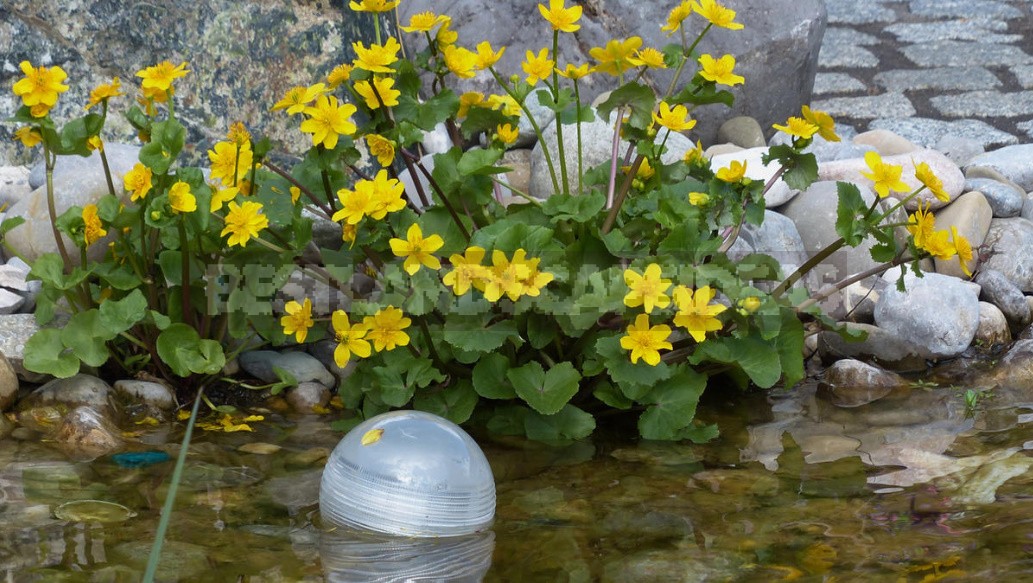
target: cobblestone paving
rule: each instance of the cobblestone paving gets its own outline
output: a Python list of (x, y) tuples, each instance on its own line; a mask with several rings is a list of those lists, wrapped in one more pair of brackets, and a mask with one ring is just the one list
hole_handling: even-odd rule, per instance
[(819, 69), (814, 88), (813, 107), (831, 113), (837, 120), (861, 131), (878, 128), (890, 129), (922, 146), (934, 146), (943, 136), (952, 135), (978, 140), (987, 149), (1013, 144), (1033, 142), (1033, 0), (827, 0), (828, 26), (819, 57)]

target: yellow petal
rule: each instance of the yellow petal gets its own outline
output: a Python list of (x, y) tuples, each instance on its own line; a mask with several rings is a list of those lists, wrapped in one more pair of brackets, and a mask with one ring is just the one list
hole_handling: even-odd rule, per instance
[(364, 446), (372, 445), (380, 440), (384, 432), (384, 429), (373, 429), (368, 431), (362, 436), (361, 443)]

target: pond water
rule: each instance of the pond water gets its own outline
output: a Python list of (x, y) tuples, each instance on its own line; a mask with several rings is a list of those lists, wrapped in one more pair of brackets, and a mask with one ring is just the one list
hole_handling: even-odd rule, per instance
[[(327, 417), (270, 417), (251, 433), (201, 433), (192, 445), (158, 577), (162, 581), (246, 582), (391, 580), (389, 573), (424, 571), (430, 580), (484, 581), (859, 581), (1022, 580), (1033, 573), (1033, 456), (1033, 398), (1019, 391), (997, 390), (966, 401), (963, 389), (920, 385), (857, 408), (836, 407), (815, 386), (706, 404), (699, 416), (719, 425), (722, 437), (708, 444), (642, 442), (602, 435), (593, 441), (556, 446), (478, 434), (497, 480), (498, 507), (495, 528), (479, 537), (424, 542), (365, 538), (324, 530), (318, 518), (318, 489), (322, 464), (341, 436), (328, 428)], [(0, 441), (0, 581), (138, 582), (150, 547), (173, 461), (128, 469), (105, 457), (90, 463), (71, 463), (36, 436)], [(174, 451), (183, 427), (148, 428), (139, 435), (141, 449)], [(101, 500), (123, 506), (70, 505), (74, 500)]]

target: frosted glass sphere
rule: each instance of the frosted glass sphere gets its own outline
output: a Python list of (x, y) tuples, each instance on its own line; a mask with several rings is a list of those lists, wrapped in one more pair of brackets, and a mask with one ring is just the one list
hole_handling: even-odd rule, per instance
[(412, 582), (477, 583), (482, 582), (491, 565), (494, 546), (494, 532), (488, 531), (464, 536), (440, 538), (409, 538), (361, 532), (346, 527), (322, 533), (320, 537), (320, 556), (325, 581), (329, 583)]
[(334, 449), (323, 472), (320, 495), (320, 507), (323, 520), (331, 524), (395, 535), (415, 537), (437, 537), (465, 535), (488, 529), (493, 522), (495, 507), (495, 485), (490, 467), (482, 451), (468, 434), (452, 422), (428, 413), (416, 411), (395, 411), (368, 419), (351, 430)]

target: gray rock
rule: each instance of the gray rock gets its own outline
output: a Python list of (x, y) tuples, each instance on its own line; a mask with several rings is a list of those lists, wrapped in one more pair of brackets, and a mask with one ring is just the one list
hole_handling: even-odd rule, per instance
[(1033, 166), (1030, 162), (1033, 157), (1033, 144), (1018, 145), (1008, 146), (982, 154), (970, 160), (969, 166), (986, 166), (994, 169), (1015, 183), (1026, 192), (1033, 191)]
[(355, 359), (351, 359), (343, 368), (338, 366), (334, 358), (334, 353), (337, 346), (337, 341), (330, 339), (325, 339), (308, 345), (308, 350), (310, 354), (319, 360), (334, 376), (338, 381), (342, 381), (350, 376), (354, 369), (356, 363)]
[[(700, 122), (693, 134), (709, 144), (714, 141), (720, 123), (732, 115), (755, 116), (763, 128), (783, 121), (791, 115), (799, 115), (800, 104), (809, 102), (826, 18), (824, 4), (818, 0), (744, 0), (736, 3), (737, 21), (744, 24), (745, 31), (712, 30), (699, 47), (699, 51), (719, 55), (732, 52), (737, 58), (736, 72), (745, 77), (749, 86), (763, 90), (732, 89), (737, 101), (731, 113), (723, 106), (707, 106), (697, 109), (693, 114)], [(450, 4), (446, 10), (460, 39), (486, 39), (495, 47), (506, 46), (507, 50), (496, 67), (503, 75), (522, 74), (520, 64), (528, 50), (552, 45), (552, 30), (536, 11), (520, 0), (477, 0)], [(670, 6), (627, 0), (607, 0), (584, 12), (577, 35), (560, 34), (561, 61), (575, 63), (593, 62), (587, 54), (591, 47), (604, 46), (609, 40), (640, 36), (645, 47), (663, 47), (672, 40), (661, 31), (658, 23), (665, 22)], [(581, 83), (582, 100), (589, 102), (598, 94), (613, 87), (613, 79), (605, 75), (593, 75)], [(443, 12), (442, 5), (432, 0), (412, 0), (399, 5), (399, 21), (407, 22), (412, 14), (427, 11)], [(486, 74), (456, 84), (455, 91), (498, 92), (494, 81)], [(674, 72), (669, 69), (648, 74), (645, 82), (662, 89), (670, 83)], [(402, 35), (409, 54), (425, 49), (425, 41), (421, 35)]]
[(0, 414), (14, 403), (19, 387), (19, 382), (17, 376), (13, 367), (2, 353), (0, 353)]
[(125, 447), (125, 443), (111, 418), (88, 406), (79, 406), (69, 412), (53, 437), (59, 448), (73, 461), (87, 461), (118, 452)]
[(349, 310), (351, 305), (351, 297), (310, 274), (295, 269), (291, 274), (288, 280), (278, 291), (273, 306), (274, 311), (283, 314), (286, 302), (293, 300), (302, 303), (306, 298), (312, 301), (312, 316), (316, 318), (327, 317), (336, 310)]
[(998, 130), (984, 121), (972, 119), (948, 120), (917, 117), (903, 118), (888, 116), (884, 119), (876, 119), (867, 126), (872, 129), (888, 129), (923, 147), (932, 147), (945, 136), (950, 135), (975, 140), (985, 148), (1014, 144), (1018, 143), (1018, 139), (1012, 134)]
[(839, 407), (856, 407), (868, 404), (885, 396), (897, 388), (908, 386), (908, 381), (899, 375), (854, 359), (844, 359), (836, 362), (828, 368), (823, 379), (830, 402)]
[[(542, 139), (532, 148), (531, 163), (530, 195), (539, 199), (546, 199), (555, 192), (544, 148), (548, 148), (549, 156), (552, 160), (557, 182), (561, 181), (561, 175), (556, 124), (554, 123), (543, 131)], [(582, 155), (583, 173), (602, 163), (609, 163), (612, 155), (613, 124), (608, 121), (597, 119), (591, 122), (581, 124), (582, 140)], [(568, 173), (567, 187), (570, 193), (576, 193), (578, 160), (576, 125), (564, 125), (563, 134), (564, 150), (566, 154)], [(670, 164), (681, 159), (686, 151), (694, 147), (694, 143), (684, 135), (676, 132), (671, 132), (666, 141), (667, 150), (662, 157), (663, 162)], [(621, 140), (619, 148), (619, 157), (627, 151), (628, 143)]]
[[(514, 189), (524, 193), (528, 193), (530, 189), (531, 165), (531, 149), (513, 149), (507, 151), (500, 162), (501, 166), (511, 168), (511, 171), (507, 172), (504, 177), (504, 181)], [(509, 196), (514, 197), (516, 201), (523, 201), (524, 199), (503, 188), (503, 197)]]
[[(935, 213), (935, 222), (938, 229), (949, 229), (951, 225), (957, 227), (959, 234), (966, 238), (974, 249), (978, 249), (983, 242), (989, 230), (992, 219), (992, 210), (984, 195), (977, 191), (965, 193), (950, 204)], [(966, 277), (957, 258), (953, 258), (948, 260), (934, 259), (935, 270), (939, 273), (961, 278)], [(974, 252), (973, 259), (966, 265), (973, 274), (979, 266), (979, 254)]]
[(979, 307), (979, 323), (975, 337), (974, 344), (985, 349), (990, 349), (1000, 345), (1004, 345), (1012, 342), (1012, 337), (1007, 319), (1000, 309), (992, 303), (980, 302)]
[(918, 347), (904, 340), (894, 333), (874, 325), (859, 323), (846, 323), (845, 327), (855, 333), (862, 333), (867, 336), (861, 340), (848, 340), (838, 333), (827, 331), (819, 334), (818, 349), (824, 361), (832, 361), (844, 358), (870, 358), (883, 367), (899, 372), (926, 370), (925, 358), (919, 354)]
[(852, 139), (853, 143), (864, 146), (869, 146), (873, 148), (882, 156), (890, 156), (910, 153), (920, 148), (908, 140), (888, 130), (878, 129), (874, 129), (860, 134)]
[(29, 169), (23, 166), (2, 166), (0, 169), (0, 205), (6, 205), (5, 208), (9, 207), (32, 191), (32, 187), (29, 186)]
[(104, 381), (96, 377), (85, 374), (78, 374), (71, 377), (52, 380), (38, 388), (18, 403), (17, 407), (19, 411), (34, 407), (58, 405), (70, 409), (77, 407), (87, 407), (109, 419), (114, 418), (117, 409), (113, 399), (112, 388)]
[[(728, 251), (729, 258), (736, 263), (750, 253), (761, 253), (769, 255), (778, 261), (782, 270), (782, 278), (790, 275), (806, 261), (808, 257), (804, 244), (794, 223), (788, 217), (766, 209), (763, 223), (759, 226), (745, 225), (741, 231), (739, 237)], [(777, 282), (754, 282), (761, 289), (773, 289)], [(806, 286), (811, 279), (806, 275), (803, 281)]]
[(993, 269), (999, 271), (1025, 293), (1033, 292), (1033, 254), (1028, 251), (1033, 248), (1033, 223), (1023, 218), (1008, 218), (1006, 219), (993, 219), (982, 246), (985, 259), (982, 264), (982, 269)]
[(301, 382), (298, 386), (291, 389), (287, 392), (286, 399), (297, 413), (312, 414), (315, 407), (326, 407), (331, 397), (329, 388), (318, 382)]
[[(542, 130), (552, 124), (555, 119), (555, 112), (542, 104), (538, 93), (545, 90), (543, 89), (530, 92), (526, 100), (525, 105), (537, 124), (540, 130)], [(517, 141), (510, 147), (519, 148), (529, 148), (534, 146), (538, 139), (533, 127), (530, 122), (526, 113), (521, 113), (518, 129), (519, 134)]]
[(133, 380), (124, 379), (114, 382), (113, 387), (116, 394), (135, 404), (141, 404), (165, 411), (170, 411), (176, 408), (177, 404), (174, 392), (167, 386), (161, 383), (151, 381)]
[(824, 111), (836, 118), (863, 119), (873, 119), (885, 117), (896, 118), (906, 118), (916, 114), (916, 110), (908, 97), (901, 93), (888, 92), (876, 95), (870, 95), (843, 97), (833, 97), (816, 100), (813, 105), (814, 109)]
[[(59, 157), (55, 167), (54, 188), (55, 211), (60, 215), (73, 205), (81, 207), (94, 203), (109, 192), (99, 155), (95, 154), (91, 157), (65, 156)], [(14, 252), (31, 263), (45, 253), (57, 253), (58, 249), (52, 229), (45, 186), (38, 186), (31, 193), (14, 204), (9, 211), (12, 215), (24, 217), (27, 222), (11, 230), (4, 239)], [(117, 195), (123, 196), (122, 177), (138, 160), (139, 146), (111, 144), (105, 147)], [(106, 239), (89, 247), (88, 253), (91, 259), (99, 261), (107, 250)], [(78, 262), (76, 247), (67, 236), (63, 236), (66, 247)], [(38, 171), (33, 169), (32, 184), (38, 177)]]
[(980, 141), (973, 139), (947, 134), (940, 138), (932, 147), (945, 155), (953, 162), (960, 167), (968, 165), (972, 158), (984, 153), (985, 148)]
[[(855, 144), (852, 140), (857, 134), (850, 126), (844, 126), (836, 124), (836, 133), (842, 139), (837, 142), (829, 141), (818, 135), (814, 136), (812, 143), (803, 152), (813, 154), (819, 164), (830, 161), (863, 158), (866, 152), (875, 150), (870, 146)], [(790, 144), (790, 138), (784, 134), (778, 132), (770, 141), (770, 146)]]
[(988, 268), (980, 269), (974, 281), (981, 286), (981, 299), (998, 307), (1013, 328), (1017, 330), (1029, 324), (1033, 318), (1026, 297), (1018, 287), (1004, 275), (998, 271)]
[(25, 302), (25, 298), (22, 296), (6, 289), (0, 288), (0, 315), (8, 315), (18, 312)]
[(889, 285), (881, 294), (874, 313), (876, 325), (894, 334), (910, 344), (918, 347), (922, 355), (935, 358), (957, 356), (971, 344), (978, 326), (978, 297), (975, 291), (959, 279), (935, 273), (927, 273), (921, 279), (908, 272), (904, 279), (907, 290), (903, 293)]
[[(5, 61), (12, 65), (0, 71), (0, 85), (8, 89), (21, 74), (15, 66), (24, 59), (49, 65), (60, 64), (69, 74), (69, 91), (61, 95), (52, 116), (61, 121), (81, 115), (91, 89), (100, 83), (110, 82), (112, 74), (120, 77), (127, 96), (114, 99), (103, 134), (110, 142), (135, 140), (136, 133), (120, 113), (133, 104), (138, 80), (133, 73), (166, 58), (177, 64), (188, 59), (190, 74), (176, 83), (176, 117), (188, 128), (187, 143), (199, 145), (186, 151), (185, 160), (207, 161), (205, 152), (224, 137), (230, 121), (241, 119), (293, 152), (301, 152), (311, 146), (311, 137), (298, 131), (298, 118), (269, 109), (290, 87), (322, 81), (335, 65), (353, 61), (352, 41), (374, 42), (372, 20), (368, 14), (357, 14), (339, 2), (297, 2), (281, 0), (244, 4), (230, 0), (214, 0), (201, 5), (190, 0), (172, 0), (156, 5), (130, 3), (94, 4), (26, 3), (0, 14), (0, 38), (6, 38)], [(22, 147), (11, 140), (12, 125), (0, 127), (0, 159), (27, 161)], [(15, 110), (10, 100), (3, 107), (5, 117)], [(59, 26), (38, 26), (43, 23), (63, 23)], [(175, 36), (166, 32), (174, 28), (179, 31)]]
[(23, 365), (25, 344), (39, 328), (34, 315), (30, 314), (14, 314), (10, 315), (0, 315), (0, 353), (4, 354), (21, 379), (31, 382), (42, 382), (46, 377), (26, 370)]
[(279, 352), (267, 350), (242, 352), (238, 357), (242, 370), (264, 382), (271, 383), (278, 379), (272, 367), (279, 367), (292, 374), (298, 382), (314, 381), (329, 387), (335, 386), (334, 376), (314, 357), (304, 352)]
[[(952, 201), (962, 193), (964, 185), (964, 176), (958, 167), (940, 152), (930, 149), (921, 149), (909, 153), (882, 157), (883, 163), (903, 166), (901, 180), (910, 186), (912, 190), (921, 185), (915, 176), (916, 164), (925, 162), (936, 176), (942, 181), (943, 189)], [(860, 173), (870, 171), (863, 157), (851, 160), (840, 160), (821, 164), (819, 168), (819, 180), (843, 180), (869, 185), (873, 183)], [(919, 204), (929, 204), (931, 209), (938, 209), (946, 204), (926, 189), (917, 196), (907, 202), (904, 206), (909, 210), (915, 210)], [(911, 193), (890, 192), (891, 197), (900, 199)]]
[(843, 289), (838, 297), (841, 304), (842, 316), (834, 310), (830, 312), (834, 317), (855, 322), (871, 323), (874, 319), (874, 310), (879, 298), (879, 290), (886, 286), (882, 280), (877, 279), (871, 284), (864, 281), (852, 284)]
[(762, 147), (766, 145), (763, 131), (756, 119), (748, 116), (736, 116), (723, 123), (718, 130), (717, 141), (721, 143), (731, 143), (746, 148)]
[(1008, 350), (1006, 354), (1000, 359), (987, 379), (987, 384), (998, 384), (1007, 389), (1033, 390), (1033, 339), (1019, 339)]
[(986, 178), (967, 179), (964, 187), (966, 191), (978, 191), (983, 193), (991, 207), (994, 218), (1008, 218), (1020, 215), (1026, 198), (1025, 192), (1017, 189), (1010, 185)]

